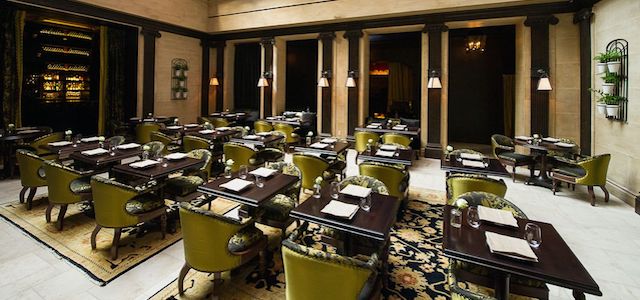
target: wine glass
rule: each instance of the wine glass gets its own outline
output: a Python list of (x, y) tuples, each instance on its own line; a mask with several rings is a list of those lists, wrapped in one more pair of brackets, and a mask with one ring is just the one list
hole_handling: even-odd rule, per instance
[(339, 198), (340, 190), (340, 182), (334, 181), (335, 182), (331, 182), (330, 188), (330, 192), (331, 196), (333, 199), (337, 199)]
[(469, 207), (467, 210), (467, 221), (470, 226), (474, 228), (478, 228), (479, 227), (481, 223), (477, 207)]
[(360, 203), (359, 205), (361, 209), (367, 212), (369, 212), (371, 207), (371, 194), (367, 195), (367, 196), (360, 199)]
[(259, 188), (265, 187), (264, 186), (264, 180), (262, 176), (256, 175), (255, 176), (255, 185)]
[(248, 171), (248, 166), (246, 165), (241, 165), (239, 168), (239, 178), (244, 179), (248, 178), (247, 177)]
[(531, 223), (527, 223), (525, 226), (525, 238), (531, 247), (536, 248), (538, 248), (542, 242), (541, 229), (538, 225)]

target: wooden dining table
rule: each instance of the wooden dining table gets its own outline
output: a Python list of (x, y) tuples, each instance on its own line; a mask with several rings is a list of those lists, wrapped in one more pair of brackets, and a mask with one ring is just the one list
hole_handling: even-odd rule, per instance
[(362, 131), (378, 133), (378, 134), (393, 133), (405, 135), (410, 136), (419, 136), (421, 128), (417, 127), (412, 127), (408, 126), (404, 129), (395, 129), (391, 126), (384, 122), (379, 125), (374, 127), (370, 124), (366, 124), (355, 128), (356, 131)]
[(7, 178), (14, 175), (14, 168), (15, 162), (13, 159), (15, 150), (17, 143), (24, 141), (30, 141), (51, 132), (51, 129), (47, 127), (20, 127), (10, 132), (5, 130), (0, 130), (0, 155), (3, 161), (3, 177)]
[(548, 177), (548, 151), (571, 152), (574, 147), (563, 147), (559, 146), (554, 143), (542, 140), (539, 142), (535, 142), (532, 140), (526, 140), (515, 138), (514, 140), (514, 144), (520, 146), (531, 149), (531, 151), (537, 154), (540, 160), (540, 168), (538, 176), (531, 177), (524, 183), (530, 185), (534, 185), (552, 189), (553, 187), (552, 179)]
[(298, 126), (298, 127), (302, 125), (301, 119), (296, 117), (292, 118), (286, 118), (281, 116), (277, 116), (275, 117), (268, 117), (264, 119), (260, 120), (273, 124), (279, 123), (282, 124), (286, 124), (294, 126)]
[[(75, 163), (87, 168), (102, 169), (110, 167), (117, 164), (120, 164), (122, 160), (142, 155), (142, 150), (138, 147), (131, 149), (116, 149), (112, 152), (100, 155), (87, 155), (82, 153), (82, 151), (77, 151), (70, 154), (69, 158), (74, 160)], [(86, 149), (87, 150), (98, 148), (95, 145), (94, 148)]]
[(235, 137), (230, 139), (230, 141), (243, 144), (248, 144), (253, 145), (259, 147), (266, 147), (277, 143), (284, 139), (284, 135), (270, 134), (271, 135), (262, 136), (258, 136), (258, 138), (254, 139), (249, 139), (245, 137)]
[(395, 149), (393, 157), (382, 156), (377, 153), (378, 148), (372, 147), (371, 151), (366, 150), (359, 154), (357, 158), (363, 161), (368, 161), (384, 163), (391, 164), (399, 164), (407, 166), (411, 166), (412, 162), (415, 157), (415, 153), (414, 150), (406, 149)]
[(465, 164), (465, 159), (455, 156), (446, 157), (446, 155), (441, 158), (440, 165), (441, 170), (445, 171), (447, 176), (451, 173), (479, 174), (481, 175), (503, 177), (511, 177), (511, 176), (504, 166), (500, 162), (498, 159), (491, 157), (484, 157), (479, 163), (486, 163), (486, 165), (482, 167), (478, 166), (473, 166)]
[(334, 143), (327, 143), (326, 142), (327, 146), (323, 148), (311, 147), (312, 143), (320, 143), (325, 138), (317, 138), (313, 139), (311, 144), (297, 145), (294, 148), (295, 151), (300, 152), (309, 152), (318, 153), (322, 155), (331, 156), (337, 156), (342, 153), (349, 149), (350, 145), (349, 143), (338, 140)]
[[(270, 177), (264, 178), (264, 187), (258, 187), (254, 184), (238, 192), (221, 187), (220, 185), (228, 182), (238, 177), (238, 173), (234, 172), (231, 178), (221, 177), (199, 187), (197, 191), (210, 196), (220, 197), (246, 205), (252, 208), (257, 208), (265, 201), (270, 199), (277, 194), (295, 184), (299, 179), (298, 177), (277, 172)], [(246, 180), (250, 180), (254, 176), (249, 174)], [(214, 197), (208, 197), (208, 199), (214, 199)]]
[[(467, 214), (465, 209), (462, 213), (462, 228), (455, 228), (450, 224), (451, 206), (445, 206), (444, 211), (443, 225), (444, 229), (443, 244), (444, 255), (453, 259), (482, 266), (490, 269), (500, 274), (496, 278), (496, 294), (498, 299), (508, 299), (510, 292), (510, 280), (512, 275), (540, 281), (573, 290), (574, 299), (585, 299), (584, 293), (602, 296), (599, 286), (556, 230), (553, 225), (547, 223), (517, 218), (518, 228), (494, 225), (483, 221), (478, 229), (470, 226), (467, 222)], [(491, 253), (486, 241), (485, 232), (491, 232), (519, 238), (524, 238), (524, 228), (527, 223), (537, 224), (541, 228), (542, 236), (542, 242), (538, 248), (532, 248), (538, 258), (538, 262), (524, 261)]]
[(112, 168), (112, 171), (116, 177), (123, 177), (134, 180), (146, 181), (153, 180), (162, 180), (168, 177), (169, 175), (180, 171), (200, 168), (206, 162), (202, 159), (198, 159), (188, 157), (178, 160), (167, 160), (167, 165), (165, 168), (161, 163), (145, 168), (137, 168), (133, 167), (129, 164), (123, 164), (117, 165)]
[(99, 147), (99, 143), (97, 142), (77, 142), (79, 143), (70, 142), (71, 144), (62, 145), (60, 146), (56, 146), (49, 144), (40, 146), (44, 149), (58, 155), (58, 159), (63, 160), (69, 158), (72, 153), (88, 150), (94, 149)]
[(214, 129), (213, 128), (214, 131), (210, 133), (201, 133), (202, 129), (195, 131), (186, 133), (186, 135), (195, 136), (206, 139), (212, 141), (218, 141), (227, 138), (231, 137), (239, 133), (239, 131), (235, 129), (220, 130)]

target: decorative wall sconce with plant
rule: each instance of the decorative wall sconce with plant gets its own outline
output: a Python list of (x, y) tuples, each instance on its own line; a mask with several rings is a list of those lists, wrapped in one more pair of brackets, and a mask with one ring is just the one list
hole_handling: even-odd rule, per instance
[(187, 99), (188, 93), (187, 85), (188, 71), (189, 69), (187, 61), (183, 59), (176, 58), (171, 61), (172, 82), (171, 86), (172, 92), (172, 100), (183, 100)]
[(625, 122), (627, 121), (628, 99), (628, 44), (626, 40), (622, 39), (618, 39), (610, 42), (606, 48), (606, 52), (599, 54), (593, 59), (597, 61), (596, 66), (596, 74), (604, 74), (600, 77), (603, 81), (601, 90), (591, 90), (599, 95), (596, 106), (598, 113), (603, 115), (612, 120), (619, 120)]

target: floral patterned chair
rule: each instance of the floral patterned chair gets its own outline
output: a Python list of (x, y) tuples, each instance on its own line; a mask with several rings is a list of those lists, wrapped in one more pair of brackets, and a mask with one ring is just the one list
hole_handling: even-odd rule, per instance
[(68, 205), (84, 201), (91, 200), (92, 194), (91, 185), (89, 181), (89, 177), (94, 172), (90, 171), (86, 172), (74, 169), (54, 161), (44, 161), (44, 168), (48, 189), (48, 194), (49, 204), (46, 210), (45, 216), (47, 223), (51, 221), (51, 211), (54, 206), (59, 205), (60, 209), (57, 220), (57, 228), (60, 232), (63, 228), (63, 221)]
[(205, 149), (196, 149), (187, 153), (187, 157), (204, 160), (205, 162), (201, 168), (194, 170), (187, 170), (180, 176), (170, 178), (165, 181), (164, 191), (175, 200), (179, 200), (184, 197), (191, 195), (196, 192), (197, 188), (207, 182), (210, 176), (210, 173), (212, 161), (212, 156), (210, 151)]
[(157, 141), (153, 141), (147, 143), (142, 147), (147, 146), (150, 148), (149, 152), (149, 156), (150, 158), (157, 157), (161, 156), (164, 152), (165, 146), (162, 142)]
[(107, 139), (106, 142), (110, 147), (115, 147), (120, 145), (124, 143), (125, 141), (125, 137), (120, 135), (115, 135), (117, 136), (113, 136)]
[(533, 178), (536, 164), (534, 156), (517, 153), (515, 151), (515, 145), (513, 139), (503, 135), (495, 134), (491, 136), (492, 147), (494, 156), (504, 165), (512, 166), (512, 180), (515, 182), (516, 167), (523, 166), (528, 166), (530, 172), (530, 176)]
[(467, 192), (476, 191), (482, 191), (491, 193), (502, 197), (506, 194), (507, 188), (505, 182), (501, 179), (496, 179), (477, 174), (455, 173), (448, 176), (446, 180), (446, 186), (447, 198), (450, 204), (451, 203), (457, 200), (459, 196)]
[[(261, 205), (263, 212), (257, 222), (263, 224), (281, 229), (283, 241), (286, 235), (286, 228), (295, 221), (288, 216), (292, 209), (298, 204), (299, 200), (301, 182), (299, 179), (289, 188), (281, 193), (276, 195)], [(267, 168), (273, 169), (284, 174), (294, 176), (301, 178), (301, 172), (295, 165), (284, 162), (277, 162), (269, 165)]]

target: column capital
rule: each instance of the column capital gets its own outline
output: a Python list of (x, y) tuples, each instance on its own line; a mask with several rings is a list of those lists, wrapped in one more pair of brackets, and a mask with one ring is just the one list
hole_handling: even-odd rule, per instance
[(148, 27), (143, 27), (140, 32), (140, 34), (146, 37), (152, 36), (150, 37), (160, 38), (161, 36), (160, 32), (157, 29)]
[(447, 26), (443, 23), (434, 23), (432, 24), (425, 24), (425, 25), (422, 31), (424, 33), (437, 33), (444, 32), (448, 31), (448, 26)]
[(590, 22), (593, 15), (592, 9), (590, 7), (588, 8), (584, 8), (575, 13), (573, 17), (573, 23), (576, 24), (582, 22)]
[(559, 23), (559, 19), (553, 15), (537, 15), (535, 16), (527, 16), (526, 20), (524, 21), (524, 25), (528, 27), (541, 26), (555, 25)]
[(362, 37), (363, 35), (363, 33), (361, 29), (357, 29), (353, 30), (349, 30), (344, 33), (343, 38), (348, 39), (357, 39)]
[(318, 35), (318, 39), (323, 40), (331, 40), (335, 39), (336, 36), (335, 32), (323, 32)]
[(263, 46), (263, 47), (272, 46), (275, 44), (275, 38), (273, 37), (264, 37), (262, 38), (261, 39), (259, 43)]

